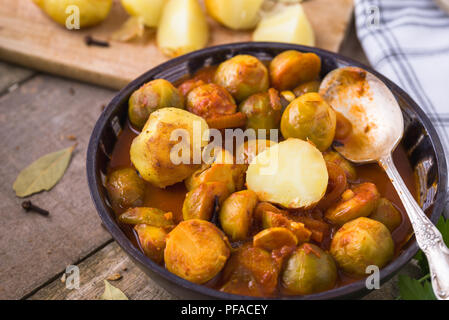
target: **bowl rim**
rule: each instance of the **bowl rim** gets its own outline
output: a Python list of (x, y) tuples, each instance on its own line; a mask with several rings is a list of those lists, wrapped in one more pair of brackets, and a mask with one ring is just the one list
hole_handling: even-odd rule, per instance
[[(140, 76), (118, 92), (103, 111), (96, 123), (89, 141), (86, 159), (86, 164), (88, 183), (92, 200), (99, 215), (105, 227), (122, 248), (134, 261), (156, 273), (167, 281), (201, 295), (216, 299), (243, 300), (265, 299), (270, 300), (290, 300), (335, 299), (353, 295), (366, 290), (365, 278), (346, 285), (323, 292), (304, 296), (261, 297), (253, 297), (226, 293), (201, 285), (190, 282), (177, 276), (148, 258), (136, 247), (132, 243), (111, 216), (103, 203), (100, 192), (97, 187), (101, 182), (96, 173), (98, 164), (96, 156), (99, 150), (101, 134), (122, 100), (155, 75), (166, 69), (199, 57), (206, 57), (224, 51), (228, 51), (233, 55), (250, 50), (254, 50), (270, 48), (282, 50), (297, 50), (303, 52), (313, 52), (322, 57), (331, 57), (352, 66), (360, 67), (372, 73), (378, 77), (393, 91), (395, 95), (399, 96), (412, 108), (427, 131), (436, 154), (436, 164), (438, 168), (438, 190), (430, 219), (435, 225), (444, 210), (447, 191), (447, 165), (441, 141), (434, 126), (424, 112), (412, 98), (403, 90), (390, 80), (370, 67), (339, 54), (322, 49), (300, 45), (272, 42), (239, 42), (209, 47), (170, 60), (151, 69)], [(416, 240), (413, 235), (408, 246), (396, 259), (380, 270), (381, 284), (390, 279), (407, 263), (411, 260), (418, 250)]]

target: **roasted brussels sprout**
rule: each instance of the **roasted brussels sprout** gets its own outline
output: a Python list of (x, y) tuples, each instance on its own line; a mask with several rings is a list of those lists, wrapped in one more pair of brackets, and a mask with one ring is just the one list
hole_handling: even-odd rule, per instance
[(191, 191), (187, 193), (183, 206), (183, 216), (184, 220), (194, 219), (209, 220), (211, 219), (216, 203), (220, 206), (229, 195), (230, 193), (225, 183), (221, 182), (207, 182), (200, 185)]
[(382, 223), (392, 232), (402, 223), (402, 215), (387, 198), (381, 198), (378, 202), (377, 206), (373, 213), (368, 217), (374, 220), (378, 221)]
[(188, 93), (194, 89), (201, 86), (206, 84), (207, 83), (202, 80), (193, 78), (185, 81), (180, 85), (178, 86), (178, 90), (180, 94), (184, 97), (187, 97)]
[(187, 110), (206, 119), (212, 118), (216, 118), (223, 115), (229, 115), (236, 112), (237, 107), (233, 98), (226, 89), (218, 85), (212, 83), (210, 84), (205, 84), (197, 87), (190, 91), (187, 96), (186, 103)]
[(372, 264), (380, 268), (384, 267), (393, 257), (394, 253), (394, 244), (390, 232), (385, 225), (377, 221), (365, 217), (361, 217), (347, 223), (337, 231), (332, 241), (330, 251), (340, 268), (350, 274), (361, 276), (366, 275), (366, 268)]
[(169, 107), (184, 109), (184, 102), (183, 98), (178, 91), (169, 81), (162, 79), (156, 79), (145, 84), (131, 95), (129, 101), (128, 116), (132, 125), (139, 130), (143, 128), (151, 113), (158, 109)]
[(246, 141), (238, 147), (237, 152), (237, 157), (236, 161), (239, 163), (250, 164), (255, 157), (260, 153), (277, 143), (271, 140), (259, 139), (254, 139)]
[(213, 182), (221, 182), (225, 184), (231, 193), (235, 191), (236, 187), (232, 169), (233, 167), (232, 165), (224, 164), (215, 164), (210, 165), (205, 165), (199, 170), (192, 174), (190, 177), (185, 180), (185, 183), (187, 190), (191, 191), (200, 185), (204, 183)]
[(166, 268), (171, 272), (186, 280), (199, 284), (205, 283), (215, 277), (221, 270), (224, 266), (230, 254), (230, 246), (224, 234), (213, 224), (207, 221), (196, 219), (180, 222), (168, 235), (166, 241), (166, 247), (164, 253), (164, 257)]
[(332, 257), (326, 252), (314, 244), (306, 243), (298, 248), (291, 256), (288, 261), (285, 269), (282, 275), (282, 284), (290, 294), (306, 295), (325, 291), (331, 289), (336, 285), (337, 275), (337, 270), (336, 265)]
[(143, 205), (145, 190), (145, 184), (134, 169), (130, 168), (125, 168), (123, 169), (119, 169), (112, 172), (108, 175), (106, 182), (106, 188), (108, 192), (109, 199), (114, 207), (117, 207), (122, 209), (126, 209), (130, 207), (135, 207)]
[(274, 294), (277, 287), (278, 281), (279, 269), (269, 253), (263, 249), (247, 245), (243, 245), (232, 255), (223, 271), (223, 278), (226, 282), (220, 290), (228, 293), (251, 296), (270, 296)]
[(336, 126), (336, 114), (318, 93), (307, 93), (296, 99), (288, 105), (282, 116), (281, 123), (281, 131), (284, 138), (297, 138), (305, 140), (309, 140), (321, 151), (327, 150), (331, 145), (334, 138)]
[(263, 230), (257, 234), (253, 238), (253, 246), (261, 248), (270, 251), (281, 248), (285, 246), (296, 246), (298, 242), (296, 237), (293, 232), (286, 228), (282, 227), (274, 227)]
[(281, 112), (282, 106), (280, 100), (279, 94), (276, 89), (270, 88), (267, 93), (258, 93), (251, 96), (242, 102), (239, 106), (239, 111), (243, 113), (247, 116), (247, 127), (255, 130), (262, 129), (268, 130), (273, 129), (278, 129), (281, 116)]
[(366, 217), (370, 215), (376, 207), (380, 196), (376, 186), (371, 183), (363, 183), (352, 189), (351, 197), (343, 196), (341, 201), (332, 206), (326, 211), (325, 216), (328, 220), (335, 224), (342, 225), (351, 220), (361, 217)]
[(33, 0), (43, 11), (55, 21), (61, 25), (66, 26), (66, 21), (69, 15), (66, 11), (69, 6), (74, 5), (79, 8), (80, 20), (80, 27), (82, 28), (96, 25), (105, 20), (109, 13), (113, 2), (112, 0)]
[(269, 87), (269, 80), (268, 71), (264, 64), (255, 57), (248, 55), (238, 55), (220, 64), (217, 70), (214, 78), (214, 82), (228, 90), (239, 103), (253, 94), (267, 91)]
[(250, 164), (247, 171), (246, 178), (248, 189), (255, 191), (260, 200), (275, 203), (291, 209), (304, 208), (309, 208), (319, 202), (326, 192), (328, 184), (328, 175), (326, 164), (320, 151), (311, 144), (303, 140), (291, 138), (274, 145), (257, 155)]
[(281, 91), (286, 90), (292, 90), (302, 83), (314, 80), (316, 80), (319, 76), (321, 68), (321, 59), (315, 53), (303, 53), (293, 50), (289, 50), (281, 53), (272, 60), (269, 67), (270, 73), (271, 83), (273, 87)]
[(150, 225), (156, 227), (160, 227), (164, 228), (169, 229), (174, 226), (173, 215), (171, 212), (165, 212), (161, 210), (156, 208), (144, 207), (136, 207), (129, 210), (119, 216), (119, 221), (123, 223), (130, 224), (145, 224)]
[(245, 240), (248, 236), (253, 219), (253, 212), (258, 200), (256, 194), (250, 190), (242, 190), (244, 191), (235, 192), (225, 200), (220, 211), (219, 216), (220, 223), (223, 230), (230, 238), (232, 241)]
[[(187, 178), (200, 168), (202, 164), (195, 164), (194, 159), (194, 155), (201, 155), (201, 148), (207, 144), (207, 141), (194, 141), (194, 136), (204, 137), (204, 133), (208, 130), (208, 126), (204, 119), (184, 110), (175, 108), (163, 108), (152, 113), (141, 133), (133, 140), (130, 150), (130, 157), (132, 162), (141, 175), (143, 179), (160, 188), (165, 188), (165, 187), (182, 181)], [(176, 129), (182, 129), (181, 141), (172, 138), (177, 135)], [(200, 132), (194, 132), (197, 128)], [(185, 133), (189, 134), (185, 138)]]
[(318, 92), (319, 90), (320, 85), (320, 81), (314, 80), (306, 82), (305, 82), (296, 87), (293, 91), (297, 98), (298, 97), (304, 94), (312, 92)]
[(165, 241), (167, 234), (166, 230), (162, 228), (152, 226), (144, 224), (137, 224), (134, 228), (137, 232), (140, 244), (145, 254), (157, 263), (162, 263), (164, 255)]
[(355, 181), (357, 178), (357, 173), (355, 167), (352, 165), (353, 164), (344, 158), (338, 153), (334, 151), (324, 152), (323, 156), (326, 162), (331, 162), (336, 164), (337, 165), (345, 172), (347, 180), (351, 181)]

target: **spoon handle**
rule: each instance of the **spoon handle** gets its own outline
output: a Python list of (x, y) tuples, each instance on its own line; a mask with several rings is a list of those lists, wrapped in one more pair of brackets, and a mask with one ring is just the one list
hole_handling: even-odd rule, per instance
[(410, 219), (411, 223), (413, 227), (418, 245), (426, 255), (429, 265), (433, 289), (437, 298), (441, 300), (449, 300), (449, 250), (444, 242), (441, 234), (425, 214), (408, 189), (395, 166), (391, 154), (379, 160), (380, 164), (384, 169), (392, 182), (401, 199)]

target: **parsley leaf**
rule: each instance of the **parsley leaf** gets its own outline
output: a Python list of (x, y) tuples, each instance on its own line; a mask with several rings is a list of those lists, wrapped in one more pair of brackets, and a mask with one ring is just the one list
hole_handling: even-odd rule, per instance
[(409, 277), (405, 275), (399, 275), (399, 287), (400, 295), (402, 300), (436, 300), (432, 287), (431, 283), (428, 281), (426, 281), (422, 284), (417, 280)]

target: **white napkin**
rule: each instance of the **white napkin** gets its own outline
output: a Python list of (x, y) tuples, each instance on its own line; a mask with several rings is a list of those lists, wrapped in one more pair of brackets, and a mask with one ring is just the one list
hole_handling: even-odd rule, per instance
[[(446, 158), (449, 154), (449, 15), (438, 7), (433, 0), (355, 0), (355, 10), (357, 34), (370, 63), (375, 69), (393, 81), (408, 93), (426, 113), (438, 131), (443, 144), (446, 149)], [(449, 217), (448, 209), (445, 216)]]

